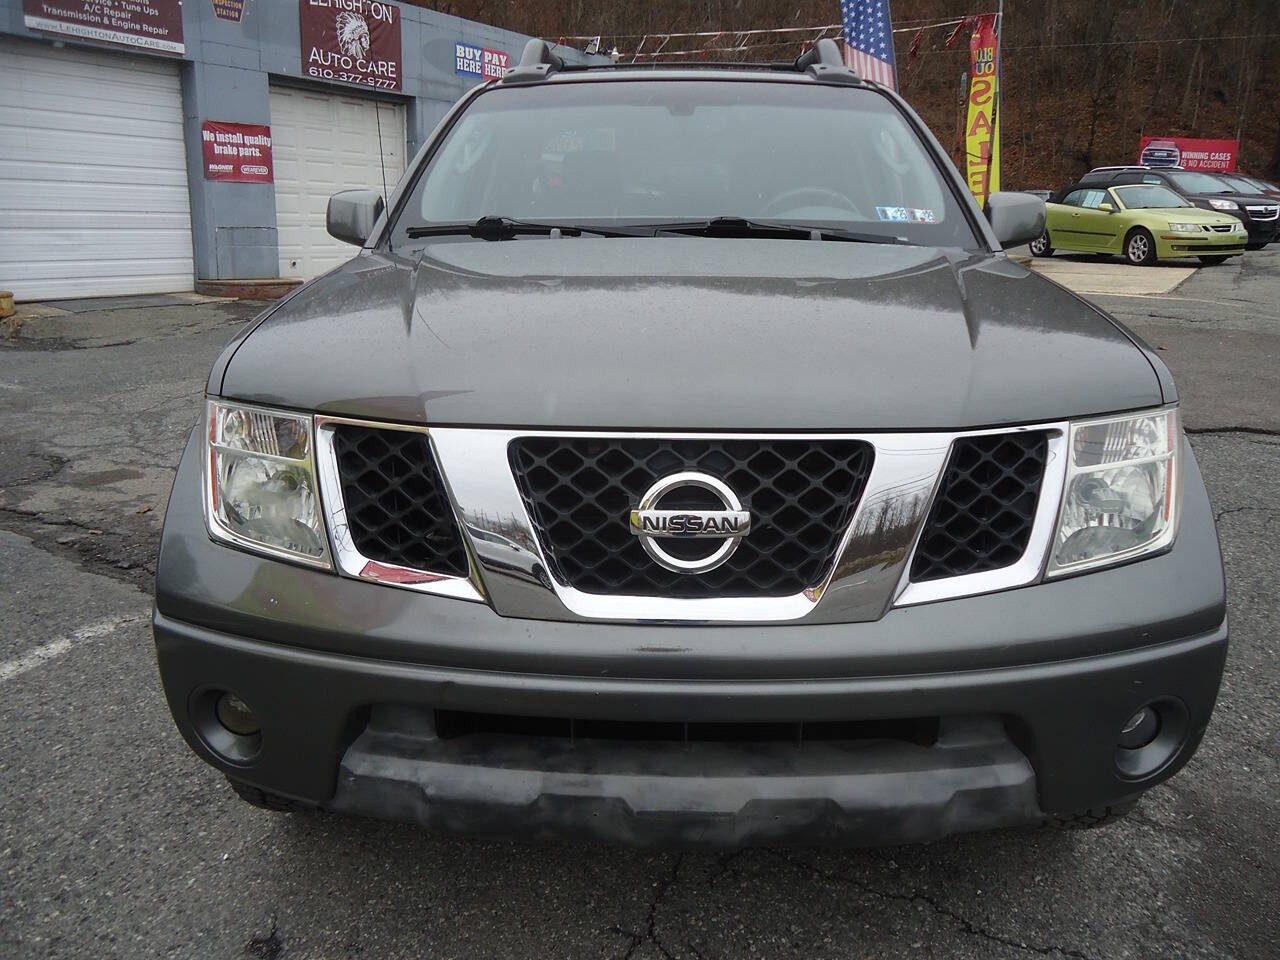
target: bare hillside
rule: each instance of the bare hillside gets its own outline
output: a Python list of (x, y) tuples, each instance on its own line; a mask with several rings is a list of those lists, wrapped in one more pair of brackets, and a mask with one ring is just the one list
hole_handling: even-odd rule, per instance
[[(1280, 177), (1280, 11), (1271, 0), (1006, 0), (1004, 121), (1005, 185), (1029, 187), (1057, 185), (1095, 164), (1135, 162), (1139, 137), (1148, 134), (1242, 139), (1242, 170)], [(605, 50), (614, 45), (625, 54), (657, 48), (657, 33), (724, 30), (723, 38), (669, 40), (666, 50), (730, 47), (742, 42), (733, 31), (835, 23), (839, 16), (836, 0), (655, 0), (641, 4), (601, 0), (543, 0), (535, 5), (485, 0), (418, 0), (420, 5), (550, 38), (600, 34)], [(893, 4), (900, 79), (905, 94), (945, 144), (955, 149), (963, 104), (961, 78), (967, 68), (967, 42), (963, 36), (947, 50), (948, 27), (924, 29), (916, 57), (908, 53), (919, 24), (995, 10), (997, 0), (899, 0)], [(764, 45), (754, 37), (740, 54), (713, 48), (708, 59), (785, 59), (801, 51), (798, 40)]]

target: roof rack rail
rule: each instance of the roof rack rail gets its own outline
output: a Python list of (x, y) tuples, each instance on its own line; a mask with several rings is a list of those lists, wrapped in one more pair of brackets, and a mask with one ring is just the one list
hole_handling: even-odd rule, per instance
[(830, 38), (822, 38), (794, 61), (794, 69), (799, 72), (804, 72), (815, 79), (831, 82), (851, 84), (862, 84), (863, 80), (858, 73), (846, 64), (835, 40)]
[(793, 61), (780, 61), (765, 63), (730, 61), (690, 61), (677, 65), (656, 62), (636, 63), (568, 63), (551, 51), (553, 46), (541, 38), (532, 38), (526, 43), (517, 66), (509, 70), (500, 82), (506, 85), (515, 85), (542, 82), (554, 73), (588, 71), (626, 68), (671, 69), (716, 67), (725, 69), (768, 70), (805, 73), (815, 79), (830, 83), (861, 85), (868, 82), (844, 63), (839, 47), (832, 38), (823, 38)]
[(553, 53), (549, 44), (540, 38), (531, 38), (524, 47), (518, 65), (507, 72), (500, 82), (510, 85), (515, 84), (538, 82), (546, 79), (549, 74), (561, 70), (565, 65), (563, 59)]

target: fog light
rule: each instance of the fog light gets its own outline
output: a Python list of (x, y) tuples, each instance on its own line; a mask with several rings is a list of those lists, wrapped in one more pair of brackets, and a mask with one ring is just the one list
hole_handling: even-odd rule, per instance
[(234, 693), (224, 692), (216, 702), (215, 713), (218, 721), (227, 731), (240, 736), (253, 736), (261, 732), (261, 725), (256, 715), (246, 702)]
[(1122, 727), (1118, 741), (1118, 745), (1125, 749), (1138, 749), (1151, 743), (1159, 733), (1160, 724), (1158, 714), (1148, 705), (1135, 713)]

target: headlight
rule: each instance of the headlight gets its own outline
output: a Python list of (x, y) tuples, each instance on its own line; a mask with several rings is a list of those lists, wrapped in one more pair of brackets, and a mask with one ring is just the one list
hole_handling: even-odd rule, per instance
[(1222, 210), (1238, 210), (1239, 206), (1236, 202), (1224, 199), (1210, 199), (1208, 202), (1213, 209)]
[(330, 568), (328, 545), (317, 492), (310, 417), (211, 400), (207, 404), (205, 502), (209, 529), (214, 537), (261, 552)]
[(1198, 233), (1202, 232), (1201, 225), (1194, 223), (1170, 222), (1168, 226), (1170, 231), (1174, 232), (1191, 233)]
[(1171, 543), (1176, 532), (1180, 494), (1180, 426), (1176, 408), (1077, 423), (1070, 428), (1067, 476), (1059, 518), (1046, 573), (1052, 576), (1115, 563), (1163, 549)]

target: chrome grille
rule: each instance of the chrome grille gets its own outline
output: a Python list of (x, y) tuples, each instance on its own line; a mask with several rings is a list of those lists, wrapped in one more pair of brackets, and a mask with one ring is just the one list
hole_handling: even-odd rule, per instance
[(1255, 205), (1245, 207), (1253, 220), (1264, 221), (1274, 220), (1280, 217), (1280, 205)]
[(342, 424), (333, 428), (333, 439), (342, 499), (352, 543), (368, 561), (462, 578), (468, 575), (468, 563), (461, 535), (425, 433)]
[(958, 438), (954, 443), (941, 484), (921, 534), (910, 573), (911, 581), (920, 582), (993, 570), (1012, 565), (1022, 558), (1030, 539), (1047, 459), (1047, 435), (1039, 431)]
[[(586, 593), (687, 598), (791, 596), (819, 583), (828, 571), (865, 486), (874, 455), (871, 445), (861, 440), (753, 439), (605, 438), (538, 436), (517, 438), (509, 446), (509, 458), (519, 489), (554, 573), (560, 581)], [(628, 527), (629, 512), (649, 487), (660, 478), (687, 469), (720, 478), (732, 488), (752, 513), (752, 530), (725, 565), (703, 574), (685, 574), (665, 569), (648, 556)]]

